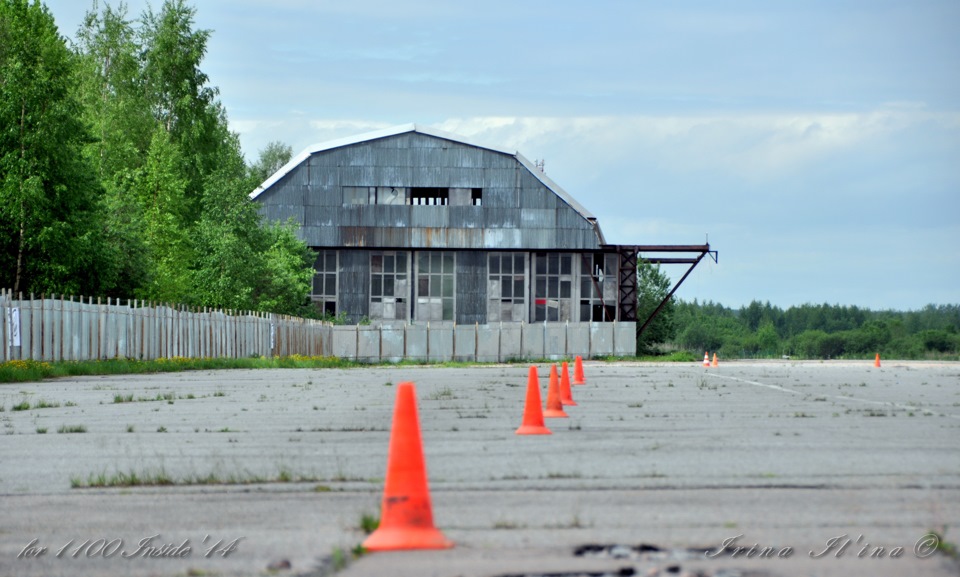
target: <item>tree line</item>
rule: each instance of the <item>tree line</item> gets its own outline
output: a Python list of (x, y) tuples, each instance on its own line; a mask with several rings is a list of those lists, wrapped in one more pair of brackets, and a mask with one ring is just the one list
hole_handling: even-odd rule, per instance
[(194, 28), (195, 10), (182, 0), (165, 0), (158, 13), (149, 8), (138, 18), (130, 18), (123, 3), (88, 12), (71, 46), (59, 32), (51, 12), (37, 0), (0, 0), (0, 285), (20, 292), (111, 296), (190, 305), (296, 314), (305, 312), (314, 256), (291, 224), (265, 223), (246, 195), (291, 156), (290, 148), (273, 142), (254, 163), (246, 164), (236, 134), (229, 131), (226, 112), (201, 65), (211, 32)]
[(724, 358), (766, 358), (786, 356), (811, 359), (871, 358), (878, 353), (885, 357), (903, 359), (956, 358), (960, 350), (960, 305), (930, 305), (915, 311), (871, 310), (855, 306), (806, 304), (785, 309), (757, 301), (735, 310), (713, 302), (694, 302), (677, 301), (674, 305), (671, 318), (672, 331), (662, 342), (685, 350), (717, 352)]

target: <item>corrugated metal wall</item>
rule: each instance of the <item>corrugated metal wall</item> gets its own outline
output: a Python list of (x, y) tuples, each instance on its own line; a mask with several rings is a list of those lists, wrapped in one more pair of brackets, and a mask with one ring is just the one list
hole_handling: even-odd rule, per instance
[(338, 287), (338, 311), (344, 311), (347, 315), (347, 323), (356, 324), (364, 317), (369, 316), (370, 288), (370, 259), (368, 251), (358, 250), (341, 250), (339, 254), (340, 269)]
[(486, 323), (487, 275), (487, 252), (465, 252), (458, 254), (456, 265), (456, 315), (455, 319), (458, 324)]
[[(591, 223), (539, 180), (513, 156), (417, 132), (410, 132), (315, 153), (259, 196), (266, 219), (284, 221), (292, 217), (302, 223), (301, 237), (313, 247), (468, 248), (547, 250), (552, 249), (599, 249), (599, 241)], [(482, 206), (435, 206), (343, 205), (342, 190), (343, 186), (381, 186), (459, 188), (482, 188)]]

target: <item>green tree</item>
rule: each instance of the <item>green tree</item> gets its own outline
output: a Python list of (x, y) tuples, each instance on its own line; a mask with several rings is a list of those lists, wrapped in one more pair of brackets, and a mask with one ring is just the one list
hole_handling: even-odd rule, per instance
[(170, 135), (172, 140), (184, 154), (186, 175), (188, 179), (185, 198), (191, 210), (199, 211), (205, 177), (217, 170), (225, 131), (225, 114), (220, 103), (216, 99), (218, 89), (208, 84), (209, 78), (200, 68), (211, 32), (194, 28), (195, 8), (189, 7), (184, 0), (165, 0), (159, 14), (155, 14), (149, 7), (143, 15), (140, 33), (143, 58), (142, 66), (143, 84), (153, 116)]
[(128, 20), (125, 5), (121, 4), (117, 10), (106, 4), (100, 13), (89, 11), (77, 33), (76, 53), (80, 64), (79, 98), (83, 104), (85, 121), (91, 128), (93, 138), (86, 144), (84, 152), (105, 191), (101, 200), (102, 226), (109, 266), (103, 267), (102, 274), (110, 280), (111, 288), (105, 291), (110, 296), (129, 296), (141, 293), (151, 272), (151, 262), (143, 233), (144, 221), (144, 208), (129, 188), (134, 179), (132, 175), (146, 163), (156, 123), (148, 104), (141, 72), (140, 48), (133, 22)]
[(312, 266), (317, 255), (303, 241), (297, 238), (295, 225), (291, 223), (283, 224), (275, 223), (264, 227), (268, 244), (264, 254), (266, 265), (259, 276), (259, 282), (257, 288), (258, 310), (303, 316), (307, 313), (306, 300), (314, 273)]
[(260, 153), (259, 159), (250, 166), (249, 170), (251, 177), (257, 185), (263, 182), (286, 164), (292, 157), (292, 147), (276, 140), (269, 143)]
[(190, 270), (194, 267), (195, 255), (191, 238), (193, 216), (184, 198), (188, 180), (184, 173), (184, 158), (167, 133), (158, 127), (153, 137), (145, 165), (133, 172), (129, 187), (141, 208), (145, 248), (150, 262), (147, 283), (139, 289), (137, 297), (171, 303), (198, 304), (194, 296)]
[(756, 337), (760, 352), (768, 356), (778, 354), (780, 347), (780, 343), (778, 335), (772, 321), (768, 319), (763, 321), (756, 331)]
[(41, 292), (94, 292), (100, 289), (97, 270), (102, 263), (102, 239), (98, 231), (97, 200), (100, 191), (79, 151), (89, 135), (81, 120), (81, 107), (75, 96), (75, 62), (47, 9), (38, 2), (23, 0), (0, 0), (0, 283), (14, 289)]
[(675, 304), (672, 299), (667, 300), (655, 318), (641, 331), (643, 324), (670, 293), (671, 281), (658, 265), (654, 265), (646, 261), (638, 260), (637, 272), (638, 278), (637, 338), (636, 351), (638, 355), (654, 353), (657, 346), (664, 343), (675, 337), (676, 327), (674, 320), (675, 310)]
[(151, 142), (156, 123), (150, 109), (145, 90), (140, 57), (141, 48), (137, 41), (137, 32), (131, 21), (127, 19), (126, 6), (122, 4), (117, 10), (108, 5), (104, 6), (102, 13), (88, 12), (77, 34), (77, 52), (80, 63), (79, 95), (84, 107), (84, 117), (91, 130), (93, 138), (86, 148), (86, 154), (97, 169), (97, 176), (107, 188), (116, 174), (141, 167)]

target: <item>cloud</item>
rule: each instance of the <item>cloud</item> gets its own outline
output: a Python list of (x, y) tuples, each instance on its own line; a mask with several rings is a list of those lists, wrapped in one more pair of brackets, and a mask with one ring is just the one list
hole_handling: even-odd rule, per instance
[(824, 160), (879, 141), (888, 140), (919, 124), (932, 123), (955, 133), (960, 129), (960, 113), (931, 113), (915, 103), (910, 106), (889, 106), (863, 113), (746, 113), (706, 115), (539, 117), (496, 117), (458, 118), (444, 120), (437, 126), (448, 131), (516, 148), (526, 155), (525, 148), (556, 151), (563, 149), (595, 166), (618, 164), (633, 155), (643, 162), (673, 172), (714, 171), (752, 182), (770, 182), (803, 171)]

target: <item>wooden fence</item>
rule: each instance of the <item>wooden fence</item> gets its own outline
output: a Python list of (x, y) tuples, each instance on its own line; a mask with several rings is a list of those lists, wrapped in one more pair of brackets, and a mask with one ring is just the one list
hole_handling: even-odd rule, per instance
[(366, 362), (397, 361), (401, 360), (502, 362), (509, 359), (584, 356), (633, 355), (636, 341), (635, 323), (503, 323), (484, 325), (454, 325), (450, 323), (336, 326), (320, 321), (274, 314), (203, 309), (148, 303), (136, 300), (104, 299), (13, 295), (10, 291), (0, 291), (0, 361), (27, 359), (42, 361), (92, 360), (126, 358), (149, 360), (160, 358), (237, 358), (255, 356), (334, 356)]
[(13, 295), (10, 291), (0, 291), (0, 361), (27, 359), (47, 361), (124, 358), (147, 359), (178, 357), (198, 358), (305, 355), (325, 354), (328, 324), (319, 321), (266, 313), (200, 309), (130, 300), (59, 297)]

